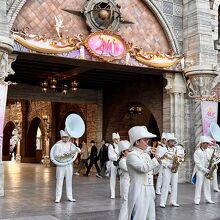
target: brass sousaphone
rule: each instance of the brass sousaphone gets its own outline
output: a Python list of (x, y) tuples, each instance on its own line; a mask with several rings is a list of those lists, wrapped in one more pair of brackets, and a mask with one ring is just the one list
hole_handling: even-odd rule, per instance
[(218, 142), (220, 142), (220, 128), (217, 123), (212, 122), (210, 125), (210, 131), (212, 138), (216, 140)]
[[(65, 123), (65, 132), (67, 132), (68, 133), (70, 137), (77, 138), (81, 137), (84, 134), (85, 130), (85, 125), (83, 120), (79, 115), (75, 114), (71, 114), (66, 118)], [(53, 163), (59, 166), (65, 166), (72, 163), (77, 157), (78, 153), (74, 152), (70, 152), (67, 154), (59, 156), (55, 156), (55, 145), (57, 144), (54, 144), (50, 152), (50, 158)]]

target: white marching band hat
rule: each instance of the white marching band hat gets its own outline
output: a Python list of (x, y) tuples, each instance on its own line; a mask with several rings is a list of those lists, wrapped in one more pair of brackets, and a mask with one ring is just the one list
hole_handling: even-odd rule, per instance
[(164, 131), (161, 136), (161, 140), (164, 139), (166, 139), (166, 133)]
[(130, 147), (133, 147), (134, 143), (138, 140), (144, 138), (152, 138), (156, 137), (156, 135), (151, 133), (147, 130), (146, 126), (135, 126), (131, 128), (128, 132), (130, 140)]
[(196, 147), (198, 147), (203, 143), (213, 144), (212, 143), (209, 137), (210, 136), (200, 136), (200, 138), (199, 142)]
[(176, 141), (176, 139), (174, 135), (174, 133), (167, 133), (166, 136), (166, 141), (172, 140)]
[(112, 133), (112, 139), (120, 139), (120, 136), (118, 132), (116, 133)]
[(63, 137), (69, 137), (69, 134), (63, 130), (60, 130), (60, 136)]
[(130, 146), (130, 142), (126, 140), (123, 140), (118, 142), (119, 151), (120, 153), (124, 151), (124, 150), (128, 150)]

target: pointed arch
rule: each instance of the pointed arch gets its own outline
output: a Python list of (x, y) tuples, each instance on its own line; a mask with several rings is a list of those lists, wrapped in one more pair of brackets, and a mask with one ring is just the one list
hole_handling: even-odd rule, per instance
[(158, 7), (155, 3), (154, 1), (144, 0), (142, 0), (149, 8), (157, 18), (159, 23), (160, 23), (167, 37), (171, 47), (174, 52), (178, 54), (181, 52), (179, 46), (178, 42), (174, 33), (171, 26), (163, 13)]
[(12, 121), (10, 121), (5, 125), (3, 133), (3, 153), (2, 151), (3, 157), (3, 161), (6, 160), (11, 160), (10, 155), (10, 141), (12, 134), (13, 129), (14, 131), (15, 125)]

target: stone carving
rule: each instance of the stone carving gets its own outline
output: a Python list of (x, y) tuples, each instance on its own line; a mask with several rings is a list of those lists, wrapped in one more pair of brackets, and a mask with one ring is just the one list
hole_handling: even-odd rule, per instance
[(8, 76), (8, 71), (9, 67), (8, 62), (8, 54), (5, 52), (0, 52), (0, 79), (3, 79)]
[(173, 88), (174, 74), (170, 73), (165, 73), (164, 75), (163, 73), (163, 77), (167, 80), (167, 86), (166, 84), (165, 89), (169, 92), (171, 92), (172, 87)]
[(16, 59), (16, 55), (11, 55), (9, 56), (7, 52), (3, 51), (0, 51), (0, 80), (4, 80), (7, 76), (11, 74), (13, 75), (15, 73), (12, 68), (11, 66), (12, 62), (14, 62)]
[(213, 83), (215, 76), (193, 76), (195, 77), (191, 77), (187, 80), (187, 84), (188, 90), (189, 90), (188, 95), (193, 98), (199, 97), (210, 96), (215, 96), (215, 92), (212, 91), (213, 87)]

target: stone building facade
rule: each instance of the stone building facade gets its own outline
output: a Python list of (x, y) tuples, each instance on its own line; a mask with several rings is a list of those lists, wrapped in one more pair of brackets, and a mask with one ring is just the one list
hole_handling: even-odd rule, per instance
[[(51, 142), (55, 141), (57, 134), (57, 128), (61, 128), (67, 113), (74, 112), (80, 114), (85, 120), (87, 125), (86, 136), (87, 141), (94, 139), (99, 141), (103, 138), (110, 139), (112, 132), (119, 131), (123, 137), (127, 139), (127, 129), (135, 124), (140, 123), (148, 126), (159, 135), (164, 131), (174, 132), (179, 142), (186, 146), (187, 159), (181, 168), (180, 181), (185, 182), (190, 180), (193, 165), (192, 156), (198, 139), (202, 132), (201, 99), (210, 97), (214, 90), (219, 95), (218, 49), (219, 42), (218, 17), (220, 1), (215, 0), (213, 6), (211, 1), (203, 0), (199, 1), (189, 0), (118, 0), (124, 19), (134, 22), (133, 26), (121, 25), (119, 32), (124, 38), (135, 43), (146, 51), (167, 53), (170, 49), (179, 54), (184, 53), (185, 57), (181, 70), (175, 73), (163, 72), (158, 76), (150, 75), (130, 83), (105, 90), (81, 90), (74, 100), (68, 97), (63, 97), (56, 95), (52, 97), (43, 97), (40, 92), (27, 85), (19, 85), (15, 88), (9, 87), (8, 96), (8, 104), (6, 108), (5, 121), (1, 126), (5, 127), (10, 121), (15, 122), (15, 116), (11, 113), (13, 108), (21, 111), (20, 128), (27, 133), (32, 120), (37, 117), (44, 136), (47, 129), (43, 123), (43, 114), (49, 115), (50, 130)], [(76, 10), (80, 10), (82, 1), (67, 0), (63, 1), (42, 0), (38, 1), (26, 0), (2, 0), (0, 8), (0, 76), (1, 83), (7, 86), (5, 82), (8, 75), (15, 74), (11, 67), (12, 62), (16, 61), (16, 56), (13, 52), (14, 41), (10, 31), (22, 29), (28, 26), (32, 33), (55, 35), (54, 22), (54, 16), (60, 15), (60, 9), (70, 7)], [(79, 34), (88, 35), (89, 31), (84, 22), (80, 17), (73, 16), (67, 13), (62, 13), (62, 18), (65, 22), (65, 27), (70, 35)], [(137, 104), (143, 106), (143, 114), (138, 118), (132, 118), (128, 111), (133, 104)], [(0, 195), (4, 195), (4, 178), (2, 160), (2, 144), (0, 150)], [(25, 147), (25, 133), (22, 133), (20, 147)], [(44, 153), (48, 155), (48, 149), (44, 146)]]

